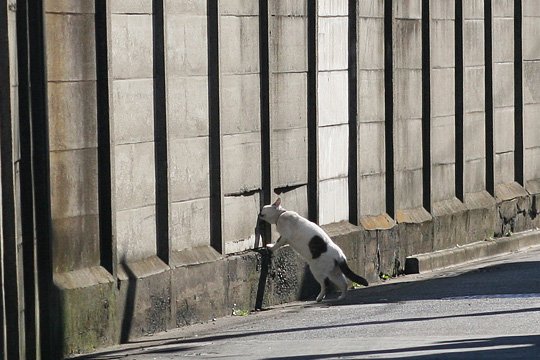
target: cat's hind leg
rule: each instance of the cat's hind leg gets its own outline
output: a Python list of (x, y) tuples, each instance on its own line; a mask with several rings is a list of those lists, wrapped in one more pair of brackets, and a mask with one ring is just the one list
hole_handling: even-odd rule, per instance
[(341, 292), (340, 297), (339, 295), (338, 300), (342, 300), (346, 297), (347, 291), (347, 287), (348, 287), (346, 278), (345, 277), (341, 271), (332, 271), (329, 276), (329, 280), (337, 286), (339, 291)]
[(318, 274), (313, 273), (314, 277), (320, 285), (320, 291), (316, 298), (316, 302), (321, 302), (326, 294), (326, 278), (324, 275)]

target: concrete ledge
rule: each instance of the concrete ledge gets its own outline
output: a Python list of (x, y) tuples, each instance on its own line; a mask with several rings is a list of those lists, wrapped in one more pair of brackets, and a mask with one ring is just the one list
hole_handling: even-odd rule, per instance
[(410, 274), (427, 272), (488, 257), (500, 255), (523, 250), (535, 246), (540, 246), (540, 230), (531, 230), (508, 237), (487, 240), (469, 244), (459, 247), (428, 253), (410, 256), (406, 258), (405, 267), (405, 273)]

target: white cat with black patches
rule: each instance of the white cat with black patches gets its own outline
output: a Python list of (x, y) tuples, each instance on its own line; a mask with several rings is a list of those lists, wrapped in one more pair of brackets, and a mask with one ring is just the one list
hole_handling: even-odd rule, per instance
[(316, 299), (318, 303), (324, 298), (326, 291), (325, 280), (327, 279), (336, 285), (341, 292), (338, 300), (344, 299), (347, 291), (347, 284), (346, 277), (359, 284), (368, 286), (366, 279), (354, 273), (347, 265), (346, 257), (343, 252), (331, 239), (322, 228), (293, 211), (289, 211), (281, 207), (281, 200), (279, 197), (274, 204), (264, 206), (258, 217), (270, 224), (275, 224), (280, 237), (275, 244), (266, 244), (270, 251), (274, 252), (284, 245), (288, 244), (306, 260), (314, 277), (320, 285), (321, 290)]

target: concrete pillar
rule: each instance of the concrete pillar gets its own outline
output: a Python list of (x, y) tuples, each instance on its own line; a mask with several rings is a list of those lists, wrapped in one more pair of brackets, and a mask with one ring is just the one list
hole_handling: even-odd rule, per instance
[(111, 121), (112, 125), (111, 142), (115, 160), (113, 165), (116, 183), (113, 198), (116, 205), (116, 231), (118, 251), (118, 258), (130, 261), (139, 260), (156, 254), (155, 164), (154, 147), (153, 78), (153, 53), (152, 6), (151, 2), (139, 2), (117, 1), (111, 3), (111, 30), (112, 42), (110, 55), (112, 63), (111, 71), (112, 85)]
[(349, 218), (348, 179), (348, 148), (349, 144), (348, 115), (348, 2), (344, 0), (318, 0), (317, 5), (317, 80), (318, 140), (319, 224), (325, 224), (345, 220)]
[(407, 210), (421, 208), (423, 204), (422, 137), (422, 16), (422, 0), (393, 1), (393, 50), (394, 118), (394, 165), (395, 187), (395, 205), (398, 221), (402, 218), (406, 218)]
[(484, 12), (483, 1), (477, 0), (463, 0), (463, 74), (464, 122), (463, 126), (464, 146), (463, 150), (464, 162), (464, 194), (477, 193), (486, 190), (485, 173), (486, 160), (485, 147), (485, 68), (484, 45)]
[(375, 1), (365, 0), (358, 3), (357, 32), (357, 83), (358, 88), (357, 99), (357, 118), (358, 184), (359, 218), (377, 215), (386, 213), (386, 192), (385, 143), (385, 71), (384, 0)]
[(504, 0), (492, 0), (492, 17), (493, 71), (493, 101), (494, 161), (495, 190), (497, 194), (497, 185), (514, 182), (514, 118), (515, 114), (514, 107), (514, 11), (514, 1)]
[(165, 30), (167, 105), (167, 126), (169, 157), (169, 185), (170, 215), (169, 232), (171, 243), (171, 250), (176, 251), (210, 245), (209, 137), (208, 70), (208, 45), (206, 0), (200, 0), (188, 3), (168, 0), (165, 3)]
[(223, 202), (223, 235), (226, 253), (238, 252), (255, 246), (254, 230), (260, 206), (261, 172), (260, 99), (259, 30), (258, 2), (246, 0), (231, 2), (219, 2), (220, 22), (219, 52), (220, 56), (220, 114), (222, 138), (222, 180)]
[(430, 0), (430, 45), (431, 117), (430, 121), (431, 129), (431, 199), (434, 204), (438, 202), (455, 198), (455, 168), (456, 164), (455, 139), (455, 2), (447, 0)]
[(306, 217), (308, 216), (307, 192), (307, 171), (308, 166), (307, 153), (307, 72), (308, 68), (307, 51), (307, 0), (290, 0), (288, 1), (269, 1), (269, 28), (271, 35), (269, 41), (270, 104), (271, 144), (271, 178), (273, 191), (281, 196), (283, 205), (287, 209), (293, 210)]
[(522, 6), (523, 15), (522, 22), (523, 28), (522, 32), (523, 40), (523, 96), (524, 106), (523, 110), (524, 144), (524, 176), (525, 188), (532, 194), (540, 194), (540, 128), (539, 124), (540, 104), (540, 48), (539, 44), (540, 32), (540, 2), (535, 0), (522, 0)]
[(96, 78), (95, 58), (94, 9), (93, 4), (83, 2), (70, 4), (45, 1), (46, 48), (48, 88), (49, 132), (51, 187), (53, 267), (56, 272), (61, 272), (99, 265), (100, 261), (98, 232), (97, 163)]

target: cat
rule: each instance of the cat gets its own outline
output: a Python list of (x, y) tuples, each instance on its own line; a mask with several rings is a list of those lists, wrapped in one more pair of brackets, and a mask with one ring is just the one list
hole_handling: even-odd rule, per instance
[(347, 292), (347, 281), (345, 277), (359, 284), (368, 286), (367, 280), (353, 272), (347, 265), (346, 257), (341, 249), (331, 239), (322, 228), (293, 211), (288, 211), (281, 206), (281, 200), (279, 197), (273, 204), (264, 206), (260, 212), (259, 219), (271, 224), (275, 224), (280, 236), (275, 244), (266, 244), (267, 248), (273, 253), (284, 245), (288, 244), (307, 262), (314, 277), (320, 285), (321, 289), (316, 299), (320, 303), (326, 295), (326, 280), (330, 281), (336, 285), (341, 292), (338, 300), (344, 299)]

